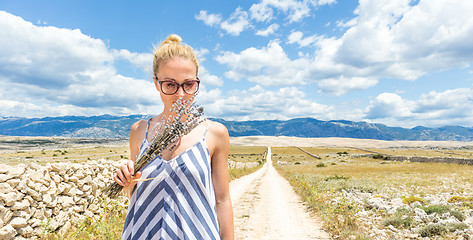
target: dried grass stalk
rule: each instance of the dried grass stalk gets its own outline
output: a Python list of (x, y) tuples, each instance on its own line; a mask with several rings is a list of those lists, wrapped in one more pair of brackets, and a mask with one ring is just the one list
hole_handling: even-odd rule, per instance
[[(168, 118), (163, 120), (156, 125), (151, 132), (154, 136), (145, 152), (134, 162), (134, 174), (139, 171), (147, 164), (167, 149), (172, 150), (175, 146), (176, 143), (180, 138), (188, 133), (203, 121), (206, 119), (203, 116), (203, 108), (194, 103), (194, 99), (193, 98), (187, 101), (180, 99), (174, 103), (171, 109), (172, 114)], [(115, 198), (119, 195), (123, 188), (124, 187), (115, 182), (114, 182), (102, 190), (105, 194), (105, 195), (111, 198)]]

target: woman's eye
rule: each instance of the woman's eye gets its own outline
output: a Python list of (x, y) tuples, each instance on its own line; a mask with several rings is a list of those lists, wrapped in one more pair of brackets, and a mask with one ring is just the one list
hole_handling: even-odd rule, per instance
[(178, 85), (176, 83), (168, 82), (170, 83), (166, 83), (165, 86), (165, 87), (170, 88), (174, 88)]

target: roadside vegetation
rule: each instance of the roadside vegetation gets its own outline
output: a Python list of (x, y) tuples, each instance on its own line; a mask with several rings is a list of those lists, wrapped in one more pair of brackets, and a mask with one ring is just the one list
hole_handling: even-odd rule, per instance
[[(343, 148), (302, 148), (314, 156), (307, 155), (295, 147), (272, 148), (272, 158), (275, 168), (290, 181), (296, 191), (316, 214), (321, 217), (325, 228), (337, 239), (407, 239), (425, 237), (432, 239), (456, 239), (470, 236), (471, 222), (473, 215), (473, 180), (471, 176), (473, 166), (439, 163), (394, 162), (385, 160), (389, 158), (357, 157), (355, 156), (370, 153), (361, 149)], [(471, 156), (472, 150), (406, 149), (369, 149), (373, 151), (388, 155), (436, 156), (454, 155)]]
[[(103, 212), (98, 219), (85, 218), (79, 222), (74, 224), (67, 232), (47, 232), (47, 223), (45, 223), (45, 235), (40, 239), (49, 240), (71, 240), (75, 239), (84, 240), (94, 239), (98, 240), (115, 239), (120, 239), (127, 212), (127, 203), (122, 204), (113, 201), (108, 207), (103, 209)], [(253, 172), (261, 168), (265, 160), (266, 147), (256, 147), (238, 146), (230, 145), (229, 162), (234, 163), (229, 167), (230, 181)], [(78, 158), (73, 156), (79, 156), (85, 152), (88, 156), (97, 155), (97, 159), (105, 156), (109, 158), (118, 160), (123, 159), (120, 155), (127, 156), (127, 149), (123, 147), (118, 147), (114, 148), (108, 147), (99, 147), (95, 148), (79, 148), (81, 149), (70, 148), (62, 150), (47, 150), (45, 154), (56, 154), (63, 157), (62, 153), (66, 151), (65, 156), (71, 156), (67, 161), (87, 161), (87, 158)], [(41, 157), (41, 150), (38, 152), (28, 152), (29, 156), (33, 156), (32, 160), (37, 156)], [(9, 153), (8, 156), (13, 158), (23, 156), (24, 153)], [(48, 161), (42, 157), (41, 162), (44, 164)], [(51, 163), (56, 161), (52, 158), (50, 158)]]

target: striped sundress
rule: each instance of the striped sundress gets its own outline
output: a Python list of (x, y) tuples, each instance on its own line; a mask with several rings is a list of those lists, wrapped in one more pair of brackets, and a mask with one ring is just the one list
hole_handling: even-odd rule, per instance
[[(169, 161), (164, 160), (160, 157), (156, 158), (142, 169), (142, 179), (157, 178), (149, 181), (140, 181), (136, 184), (130, 200), (127, 214), (121, 239), (200, 239), (220, 239), (217, 218), (214, 190), (212, 182), (209, 151), (205, 140), (206, 130), (202, 139), (182, 153)], [(147, 140), (148, 130), (141, 146), (139, 155), (143, 154), (149, 144)]]

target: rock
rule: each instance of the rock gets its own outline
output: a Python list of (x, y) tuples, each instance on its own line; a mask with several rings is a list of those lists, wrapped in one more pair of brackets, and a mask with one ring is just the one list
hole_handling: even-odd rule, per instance
[(45, 194), (43, 197), (42, 201), (44, 202), (47, 207), (55, 207), (53, 206), (57, 205), (57, 199), (55, 195)]
[(49, 226), (52, 231), (54, 231), (59, 228), (59, 227), (63, 225), (69, 220), (67, 215), (68, 214), (64, 212), (60, 212), (59, 214), (50, 221)]
[(53, 163), (55, 164), (51, 164), (51, 170), (55, 172), (59, 173), (59, 175), (64, 175), (66, 172), (68, 168), (67, 164), (63, 163)]
[(387, 227), (387, 228), (394, 232), (398, 232), (398, 228), (397, 230), (394, 226), (390, 225)]
[[(16, 184), (16, 189), (21, 192), (25, 194), (27, 193), (28, 186), (27, 185), (26, 181), (20, 181), (18, 178), (17, 180), (19, 181), (17, 185)], [(13, 180), (14, 179), (7, 181), (9, 182)]]
[(71, 182), (77, 183), (79, 180), (76, 176), (69, 176), (71, 177), (66, 177), (66, 181), (67, 180)]
[(92, 188), (90, 185), (86, 184), (84, 184), (81, 188), (81, 189), (83, 192), (87, 192), (91, 190)]
[(61, 228), (59, 231), (59, 234), (62, 236), (66, 235), (69, 230), (70, 229), (72, 225), (70, 221), (67, 221)]
[(10, 225), (8, 225), (0, 229), (0, 239), (5, 240), (7, 240), (14, 239), (14, 238), (17, 233), (17, 231)]
[(0, 174), (0, 182), (5, 182), (9, 179), (10, 179), (8, 175), (6, 174)]
[(381, 209), (386, 209), (386, 207), (382, 198), (369, 198), (367, 201), (368, 206), (372, 208)]
[(14, 211), (13, 213), (13, 217), (18, 217), (22, 218), (27, 219), (30, 217), (30, 213), (29, 215), (26, 211)]
[(33, 228), (30, 226), (26, 226), (26, 227), (18, 229), (17, 232), (22, 236), (28, 238), (33, 236)]
[(15, 228), (21, 228), (26, 226), (27, 224), (27, 220), (24, 218), (18, 217), (16, 217), (11, 220), (9, 225), (10, 225)]
[(30, 196), (35, 200), (37, 201), (41, 201), (41, 195), (37, 192), (34, 190), (30, 188), (27, 188), (26, 193)]
[(414, 211), (416, 215), (423, 219), (427, 217), (427, 213), (422, 209), (418, 208), (414, 208)]
[(473, 225), (473, 216), (469, 216), (471, 217), (466, 217), (464, 221), (463, 220), (464, 223), (469, 225)]
[(28, 187), (36, 191), (36, 192), (40, 192), (42, 184), (42, 183), (37, 182), (30, 179), (28, 179), (27, 184)]
[(64, 192), (64, 193), (69, 196), (73, 197), (76, 196), (80, 196), (84, 194), (85, 193), (75, 187), (72, 187), (68, 190), (70, 191)]
[(38, 170), (33, 172), (34, 173), (29, 174), (28, 178), (32, 181), (37, 183), (46, 184), (44, 185), (49, 184), (50, 178), (48, 173), (46, 169), (43, 168)]
[(99, 209), (99, 207), (95, 204), (90, 204), (88, 209), (92, 212), (95, 213), (97, 213)]
[(28, 226), (32, 226), (30, 227), (34, 228), (38, 226), (41, 226), (42, 223), (41, 220), (34, 218), (30, 219), (26, 222), (28, 222)]
[(58, 186), (58, 189), (59, 193), (65, 193), (69, 191), (72, 187), (70, 184), (62, 182), (62, 184), (61, 182)]
[(12, 179), (10, 179), (6, 181), (12, 188), (14, 188), (20, 183), (20, 179), (16, 178)]
[(12, 178), (16, 178), (21, 176), (25, 171), (26, 169), (26, 165), (22, 164), (20, 164), (10, 168), (8, 172), (8, 179)]
[(45, 209), (36, 209), (35, 213), (33, 215), (34, 218), (39, 220), (43, 220), (47, 218), (45, 214)]
[(4, 174), (8, 173), (9, 167), (8, 165), (4, 164), (0, 164), (0, 174)]
[(62, 178), (55, 173), (53, 171), (52, 173), (51, 171), (50, 176), (54, 183), (55, 182), (57, 184), (59, 184), (62, 180)]
[(74, 203), (73, 197), (65, 196), (59, 196), (57, 200), (57, 204), (59, 204), (64, 208), (62, 209), (66, 209), (75, 204)]
[(412, 203), (409, 205), (409, 206), (414, 209), (417, 208), (423, 207), (421, 206), (423, 205), (419, 202), (417, 201)]
[(14, 204), (11, 208), (11, 210), (23, 210), (29, 207), (30, 206), (30, 202), (26, 199), (23, 199), (23, 200), (19, 202), (15, 202)]
[(85, 174), (83, 169), (80, 169), (76, 171), (75, 176), (79, 179), (83, 179), (85, 176)]
[(7, 206), (11, 206), (17, 201), (23, 198), (24, 196), (24, 195), (16, 191), (12, 191), (14, 192), (5, 193), (1, 193), (0, 196), (0, 201), (3, 201), (6, 207)]
[(8, 193), (13, 191), (14, 190), (12, 186), (11, 188), (11, 185), (6, 182), (2, 182), (0, 181), (1, 182), (0, 185), (0, 194), (3, 193)]
[(58, 194), (58, 190), (57, 185), (54, 181), (50, 181), (49, 187), (47, 191), (47, 194), (54, 195)]

